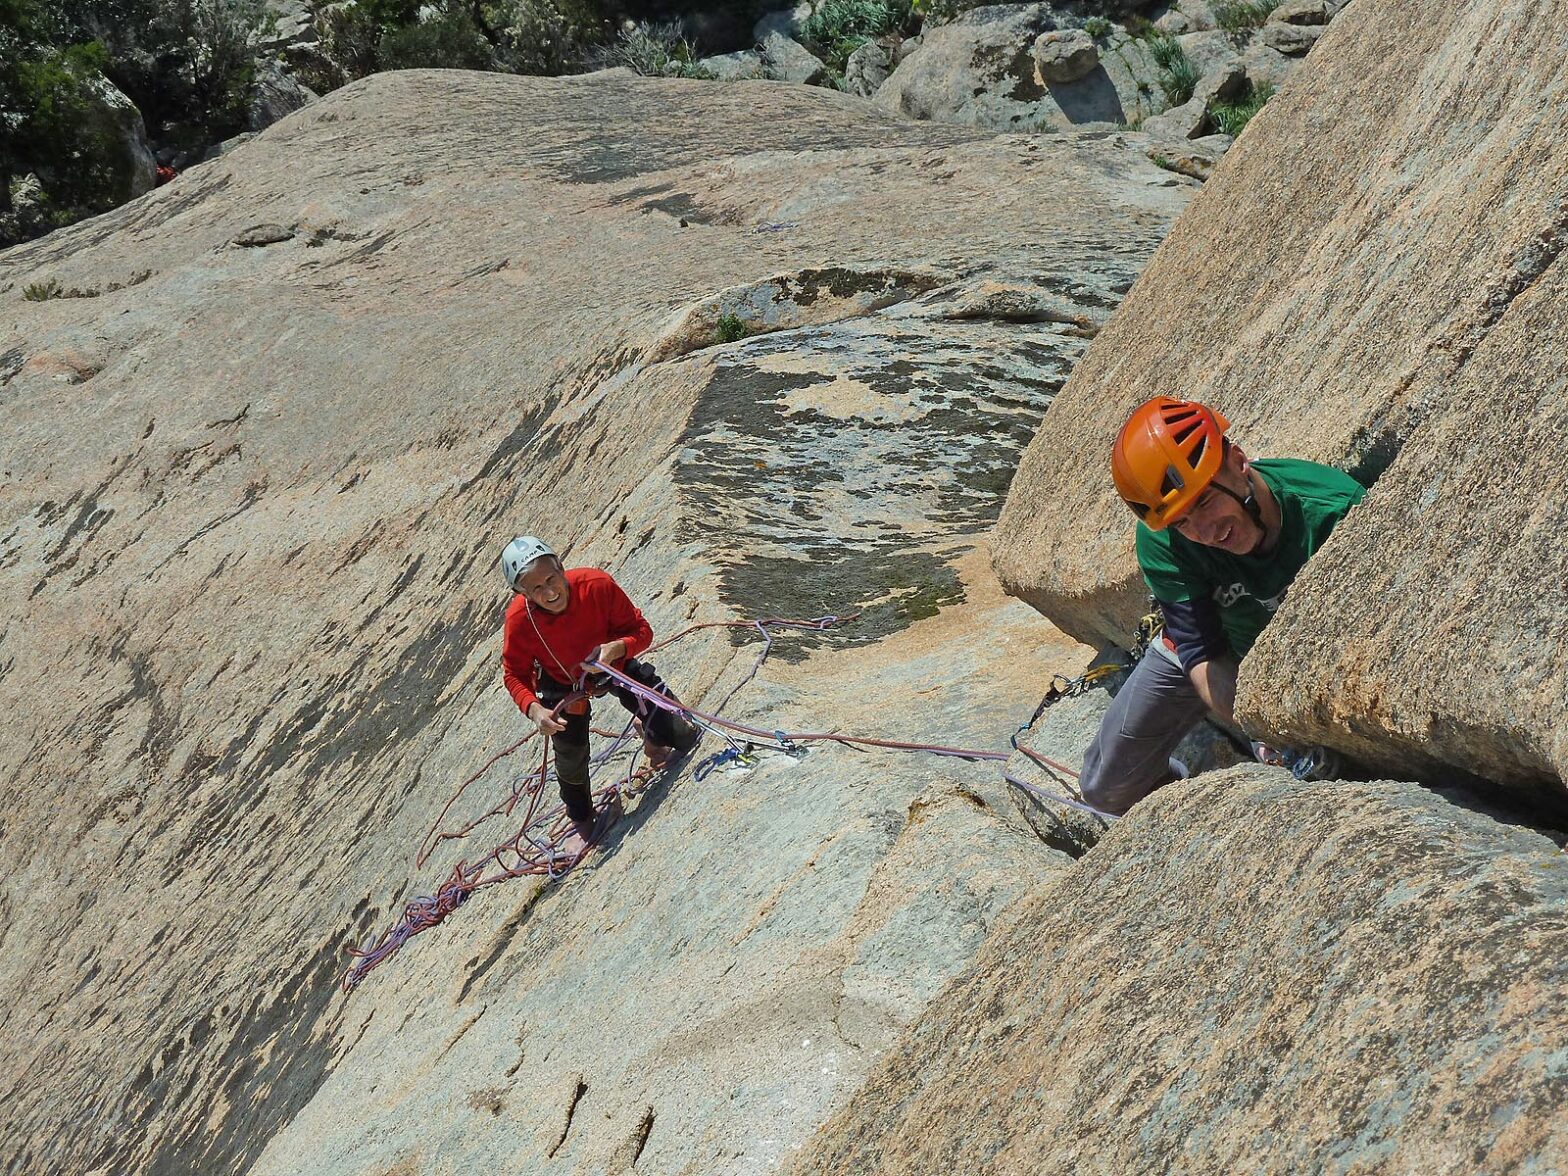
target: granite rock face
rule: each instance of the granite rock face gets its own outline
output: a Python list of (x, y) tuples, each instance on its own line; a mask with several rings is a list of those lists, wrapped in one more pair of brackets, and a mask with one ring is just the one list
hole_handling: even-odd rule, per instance
[(1255, 765), (1167, 787), (1117, 823), (1092, 852), (1008, 913), (969, 972), (950, 985), (796, 1163), (798, 1173), (870, 1174), (1093, 1172), (1549, 1172), (1568, 1164), (1568, 1065), (1560, 1045), (1568, 1020), (1568, 860), (1554, 842), (1404, 783), (1305, 785)]
[(1248, 454), (1297, 456), (1339, 465), (1375, 488), (1304, 574), (1242, 669), (1241, 712), (1250, 725), (1302, 741), (1331, 743), (1392, 774), (1466, 772), (1510, 784), (1528, 796), (1559, 795), (1568, 772), (1568, 596), (1557, 588), (1568, 580), (1568, 505), (1557, 455), (1564, 443), (1562, 269), (1568, 160), (1560, 139), (1568, 108), (1559, 44), (1568, 25), (1564, 6), (1460, 4), (1439, 9), (1404, 2), (1349, 6), (1209, 182), (1077, 370), (1021, 465), (997, 533), (998, 571), (1006, 585), (1081, 640), (1124, 639), (1145, 598), (1131, 553), (1132, 520), (1111, 490), (1106, 457), (1118, 426), (1139, 400), (1174, 391), (1221, 405)]
[[(996, 748), (1045, 679), (1082, 659), (988, 581), (979, 544), (1044, 408), (1187, 198), (1129, 144), (1003, 137), (887, 116), (848, 96), (769, 83), (523, 78), (409, 70), (345, 86), (133, 203), (0, 256), (0, 399), (8, 420), (0, 469), (0, 688), (4, 821), (0, 847), (0, 1066), (8, 1108), (0, 1166), (27, 1172), (605, 1171), (762, 1169), (803, 1141), (973, 952), (1009, 902), (1071, 860), (1042, 848), (987, 766), (832, 748), (661, 785), (637, 806), (594, 863), (553, 891), (515, 882), (480, 894), (341, 998), (343, 955), (451, 871), (458, 846), (417, 871), (411, 857), (457, 783), (523, 730), (498, 682), (499, 542), (521, 530), (554, 537), (572, 561), (611, 568), (664, 637), (695, 621), (866, 610), (843, 637), (791, 638), (732, 706), (736, 716)], [(655, 657), (683, 697), (718, 701), (755, 653), (712, 629)], [(22, 287), (49, 279), (98, 295), (27, 302)], [(475, 786), (487, 806), (521, 768), (503, 763)]]

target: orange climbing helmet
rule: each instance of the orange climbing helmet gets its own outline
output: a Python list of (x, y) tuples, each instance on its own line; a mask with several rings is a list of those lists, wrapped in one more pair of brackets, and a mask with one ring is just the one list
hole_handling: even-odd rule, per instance
[(1140, 405), (1131, 415), (1116, 439), (1111, 456), (1112, 474), (1118, 494), (1149, 528), (1160, 531), (1183, 515), (1208, 486), (1224, 462), (1228, 422), (1221, 414), (1198, 402), (1159, 396)]

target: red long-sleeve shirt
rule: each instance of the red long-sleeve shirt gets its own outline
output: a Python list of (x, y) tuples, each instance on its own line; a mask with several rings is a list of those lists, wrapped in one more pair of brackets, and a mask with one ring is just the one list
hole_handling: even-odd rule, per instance
[(652, 645), (653, 631), (644, 616), (610, 575), (595, 568), (572, 568), (564, 572), (570, 590), (567, 610), (557, 615), (531, 604), (523, 594), (516, 595), (507, 610), (503, 634), (502, 662), (504, 684), (524, 714), (538, 698), (535, 662), (556, 681), (570, 686), (579, 677), (580, 663), (600, 645), (616, 640), (625, 641), (626, 657), (634, 657)]

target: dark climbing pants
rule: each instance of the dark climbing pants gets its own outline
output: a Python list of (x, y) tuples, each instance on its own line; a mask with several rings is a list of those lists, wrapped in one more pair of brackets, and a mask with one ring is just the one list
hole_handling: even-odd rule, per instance
[(1175, 778), (1168, 761), (1180, 742), (1207, 715), (1207, 707), (1179, 665), (1152, 646), (1133, 670), (1104, 715), (1097, 736), (1085, 754), (1079, 785), (1084, 799), (1104, 812), (1122, 815), (1137, 802)]
[[(567, 729), (552, 736), (560, 795), (570, 817), (575, 821), (593, 822), (594, 812), (589, 776), (591, 710), (575, 715), (561, 714)], [(625, 709), (642, 720), (644, 732), (650, 741), (661, 746), (680, 746), (688, 742), (692, 733), (689, 725), (618, 684), (612, 684), (609, 691), (619, 700)], [(626, 676), (659, 693), (669, 695), (669, 689), (652, 665), (628, 658), (620, 669)], [(542, 704), (552, 708), (572, 691), (541, 672), (538, 693)]]

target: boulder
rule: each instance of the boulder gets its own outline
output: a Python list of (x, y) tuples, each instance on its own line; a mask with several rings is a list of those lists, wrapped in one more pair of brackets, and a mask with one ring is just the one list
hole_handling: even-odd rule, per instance
[[(422, 1170), (588, 1172), (759, 1172), (786, 1162), (975, 951), (1009, 904), (1072, 862), (1039, 842), (989, 764), (826, 746), (654, 781), (595, 855), (558, 885), (527, 877), (479, 891), (343, 997), (334, 987), (357, 947), (519, 828), (504, 816), (412, 863), (461, 782), (527, 731), (494, 664), (503, 606), (495, 551), (514, 530), (551, 535), (571, 562), (611, 569), (665, 639), (694, 623), (865, 611), (843, 634), (789, 633), (724, 713), (766, 727), (836, 726), (973, 748), (997, 748), (1044, 682), (1085, 659), (996, 586), (981, 547), (1021, 450), (1097, 323), (1115, 306), (1189, 195), (1148, 184), (1159, 169), (1111, 137), (1070, 142), (911, 122), (829, 89), (600, 76), (557, 79), (411, 69), (355, 81), (135, 202), (2, 253), (0, 587), (9, 608), (0, 641), (0, 751), (3, 1073), (28, 1076), (7, 1098), (4, 1153), (16, 1171), (341, 1174)], [(699, 629), (655, 656), (681, 696), (718, 707), (762, 648), (740, 628)], [(535, 741), (485, 771), (454, 803), (449, 830), (504, 802), (537, 761)], [(21, 288), (49, 278), (101, 295), (28, 303)], [(622, 710), (604, 699), (595, 718), (620, 727)]]
[(1327, 1170), (1438, 1173), (1557, 1171), (1568, 1165), (1568, 1081), (1557, 1049), (1568, 1026), (1568, 859), (1552, 840), (1406, 783), (1303, 785), (1278, 770), (1253, 766), (1170, 786), (1117, 822), (1090, 853), (1010, 911), (970, 970), (948, 987), (794, 1164), (795, 1173), (919, 1176), (937, 1172), (1239, 1172), (1280, 1174)]
[(90, 103), (84, 119), (91, 138), (104, 146), (104, 165), (116, 178), (116, 186), (128, 199), (145, 193), (155, 187), (157, 164), (148, 142), (142, 114), (132, 101), (106, 78), (97, 75), (84, 87)]
[(256, 47), (264, 53), (275, 54), (286, 51), (294, 46), (315, 42), (317, 38), (314, 7), (311, 0), (266, 0), (265, 7), (268, 19), (257, 36)]
[(996, 130), (1031, 129), (1047, 125), (1113, 125), (1126, 123), (1156, 110), (1157, 71), (1145, 41), (1115, 33), (1097, 48), (1099, 62), (1074, 82), (1048, 83), (1037, 70), (1033, 47), (1040, 35), (1058, 31), (1061, 15), (1046, 3), (978, 8), (950, 23), (925, 30), (918, 48), (904, 57), (875, 96), (876, 105), (912, 117), (980, 126)]
[(846, 62), (844, 74), (844, 91), (870, 99), (888, 77), (893, 67), (893, 63), (887, 47), (876, 41), (867, 41), (851, 53)]
[(1202, 102), (1206, 107), (1215, 103), (1232, 101), (1244, 96), (1248, 83), (1246, 74), (1239, 62), (1233, 62), (1203, 76), (1194, 89), (1193, 100)]
[(711, 73), (719, 80), (726, 81), (752, 80), (764, 77), (765, 71), (761, 53), (756, 50), (743, 50), (730, 53), (708, 56), (699, 60), (697, 64)]
[(875, 105), (919, 119), (962, 123), (997, 129), (1034, 126), (1058, 110), (1047, 99), (1045, 86), (1036, 78), (1032, 47), (1036, 37), (1057, 27), (1054, 11), (1045, 3), (1010, 7), (988, 7), (969, 11), (950, 23), (924, 30), (918, 47), (904, 57), (875, 96)]
[(1232, 136), (1221, 134), (1207, 134), (1183, 139), (1155, 140), (1145, 149), (1151, 160), (1165, 169), (1203, 181), (1208, 180), (1220, 159), (1234, 143)]
[(809, 85), (818, 84), (826, 78), (827, 70), (824, 63), (798, 42), (776, 31), (768, 35), (761, 43), (759, 49), (764, 75), (771, 79)]
[(1308, 52), (1316, 42), (1324, 29), (1321, 25), (1277, 23), (1269, 23), (1262, 27), (1257, 35), (1260, 42), (1281, 53), (1291, 56), (1299, 56)]
[(1093, 38), (1082, 29), (1065, 29), (1043, 33), (1035, 40), (1033, 49), (1038, 78), (1045, 84), (1059, 84), (1077, 81), (1099, 65), (1099, 52)]
[(803, 0), (790, 8), (777, 9), (766, 13), (757, 20), (753, 29), (753, 38), (759, 46), (775, 35), (792, 39), (798, 36), (804, 23), (812, 15), (812, 5), (809, 0)]
[(252, 82), (247, 121), (248, 129), (253, 132), (261, 130), (303, 106), (318, 96), (313, 91), (288, 73), (274, 60), (259, 65)]
[(1287, 0), (1269, 14), (1267, 23), (1281, 23), (1308, 26), (1319, 26), (1327, 24), (1338, 12), (1339, 5), (1331, 0)]
[[(1213, 103), (1233, 100), (1244, 94), (1247, 84), (1246, 75), (1238, 64), (1231, 64), (1201, 79), (1189, 100), (1181, 106), (1169, 109), (1144, 121), (1140, 129), (1159, 140), (1190, 140), (1205, 135), (1212, 125), (1207, 112)], [(1163, 156), (1156, 162), (1162, 162), (1169, 156)]]
[(1209, 124), (1206, 99), (1195, 96), (1180, 106), (1171, 108), (1144, 121), (1139, 129), (1155, 139), (1162, 141), (1178, 141), (1192, 139), (1204, 134)]
[(1241, 61), (1249, 82), (1255, 88), (1271, 87), (1278, 90), (1302, 61), (1297, 57), (1288, 56), (1254, 38), (1247, 46), (1243, 53)]
[(1177, 12), (1187, 19), (1189, 32), (1198, 32), (1214, 30), (1220, 26), (1210, 0), (1178, 0), (1171, 11)]
[[(1568, 63), (1552, 49), (1568, 32), (1561, 12), (1472, 1), (1438, 9), (1412, 4), (1349, 6), (1329, 28), (1335, 51), (1316, 55), (1266, 109), (1269, 135), (1249, 135), (1198, 197), (1075, 372), (1015, 477), (994, 548), (1002, 581), (1081, 640), (1117, 640), (1141, 614), (1145, 593), (1132, 556), (1132, 520), (1110, 491), (1104, 453), (1130, 408), (1171, 387), (1222, 406), (1247, 453), (1311, 458), (1349, 470), (1373, 490), (1292, 586), (1287, 600), (1242, 666), (1239, 713), (1253, 729), (1340, 748), (1378, 769), (1440, 780), (1477, 777), (1524, 806), (1560, 803), (1567, 775), (1568, 601), (1540, 586), (1568, 582), (1568, 508), (1553, 455), (1563, 447), (1562, 349), (1540, 345), (1561, 335), (1568, 295), (1555, 260), (1564, 235), (1556, 130), (1568, 117)], [(1498, 93), (1494, 78), (1527, 73), (1540, 84)]]
[(1199, 31), (1176, 36), (1177, 43), (1202, 76), (1230, 67), (1237, 62), (1241, 55), (1234, 40), (1226, 33), (1219, 31)]

